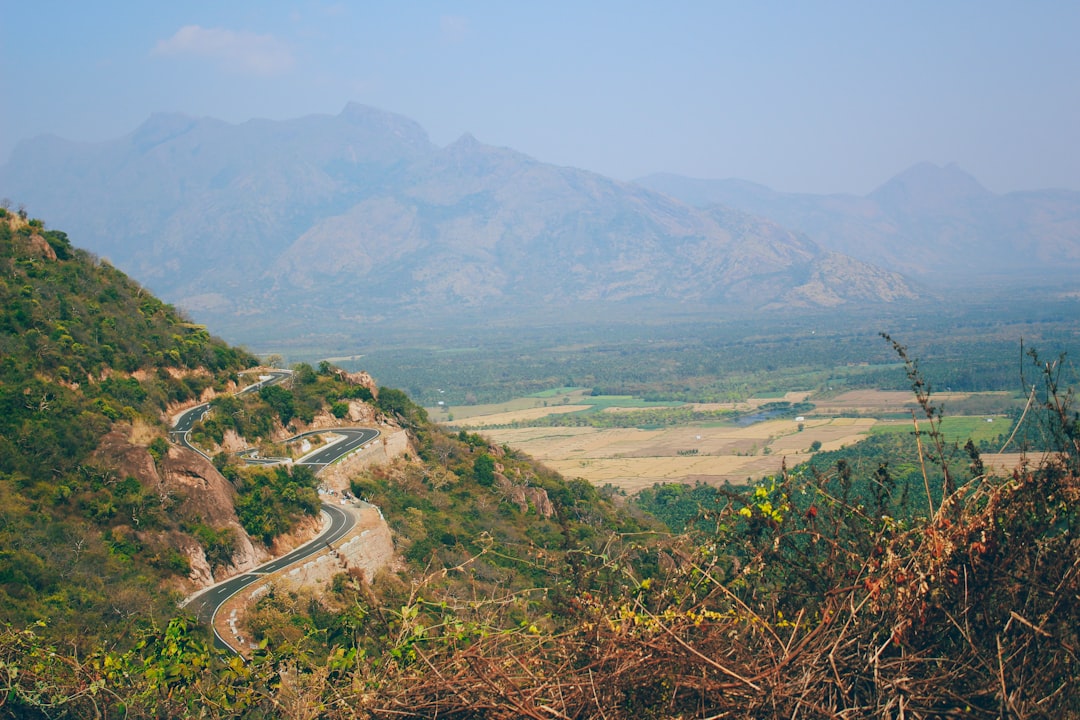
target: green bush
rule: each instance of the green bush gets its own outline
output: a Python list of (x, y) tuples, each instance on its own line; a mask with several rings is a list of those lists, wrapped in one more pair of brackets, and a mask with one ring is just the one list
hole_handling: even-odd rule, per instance
[(486, 487), (490, 487), (494, 485), (495, 479), (495, 461), (490, 455), (482, 454), (475, 459), (473, 466), (473, 472), (476, 482), (480, 485)]

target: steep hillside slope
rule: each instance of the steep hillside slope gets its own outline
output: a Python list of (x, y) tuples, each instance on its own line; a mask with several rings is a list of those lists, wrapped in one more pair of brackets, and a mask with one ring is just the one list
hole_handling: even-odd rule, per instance
[[(247, 352), (227, 346), (162, 303), (110, 265), (72, 247), (65, 233), (44, 228), (44, 223), (2, 210), (0, 214), (0, 585), (0, 608), (7, 622), (43, 620), (60, 633), (78, 627), (84, 639), (108, 629), (115, 638), (131, 626), (167, 611), (169, 591), (184, 588), (188, 577), (207, 576), (206, 557), (215, 541), (230, 536), (229, 551), (216, 560), (222, 564), (255, 560), (253, 550), (236, 523), (230, 500), (236, 491), (203, 458), (168, 446), (165, 422), (170, 409), (204, 395), (237, 386), (238, 371), (255, 363)], [(187, 504), (189, 496), (203, 502)]]
[[(539, 305), (582, 306), (687, 304), (694, 309), (781, 303), (812, 274), (833, 289), (832, 300), (865, 302), (914, 296), (911, 288), (898, 276), (876, 275), (873, 284), (831, 274), (840, 265), (817, 262), (826, 256), (814, 242), (772, 223), (729, 212), (703, 212), (653, 192), (578, 170), (547, 165), (508, 149), (486, 146), (467, 135), (444, 149), (431, 144), (423, 130), (407, 118), (351, 104), (339, 116), (311, 116), (286, 122), (252, 121), (238, 125), (174, 115), (155, 116), (131, 134), (114, 142), (84, 145), (47, 137), (20, 144), (0, 174), (0, 190), (76, 231), (94, 251), (107, 256), (170, 300), (233, 331), (263, 321), (276, 334), (299, 334), (302, 319), (319, 317), (325, 332), (423, 312), (498, 314), (533, 313)], [(848, 298), (841, 289), (854, 285), (881, 287), (881, 293)], [(818, 293), (803, 292), (800, 301), (813, 305)], [(862, 273), (862, 266), (847, 264), (846, 273)]]
[[(602, 538), (601, 531), (642, 528), (583, 481), (568, 482), (532, 462), (473, 436), (451, 437), (428, 422), (425, 412), (398, 390), (378, 387), (367, 373), (348, 374), (327, 363), (296, 365), (285, 381), (240, 394), (237, 390), (254, 382), (253, 357), (214, 338), (108, 264), (72, 246), (64, 233), (0, 208), (0, 524), (0, 619), (18, 629), (43, 622), (45, 635), (74, 637), (77, 648), (127, 646), (180, 612), (175, 603), (183, 594), (251, 567), (313, 533), (322, 503), (314, 470), (303, 464), (248, 465), (234, 453), (241, 448), (258, 447), (264, 457), (298, 455), (327, 440), (321, 432), (346, 424), (380, 428), (386, 441), (371, 453), (391, 466), (378, 470), (365, 461), (338, 464), (328, 485), (352, 489), (383, 507), (405, 567), (418, 574), (435, 563), (458, 564), (465, 553), (486, 553), (496, 542), (499, 555), (475, 562), (471, 588), (530, 587), (528, 561), (538, 556), (563, 564), (572, 539)], [(199, 401), (208, 403), (208, 410), (189, 436), (212, 459), (166, 440), (171, 415)], [(265, 613), (257, 609), (258, 637), (276, 637), (296, 624), (266, 623)], [(411, 575), (376, 584), (390, 599)]]

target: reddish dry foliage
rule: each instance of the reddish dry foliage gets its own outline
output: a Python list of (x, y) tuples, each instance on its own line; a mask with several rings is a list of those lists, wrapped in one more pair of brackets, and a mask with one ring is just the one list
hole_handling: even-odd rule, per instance
[[(747, 584), (749, 566), (725, 573), (720, 562), (689, 552), (657, 589), (620, 601), (582, 597), (575, 628), (560, 635), (497, 634), (463, 648), (420, 651), (420, 661), (368, 698), (363, 711), (377, 717), (598, 718), (675, 717), (873, 717), (918, 718), (957, 717), (1059, 718), (1080, 716), (1080, 527), (1075, 510), (1080, 504), (1080, 485), (1075, 475), (1052, 463), (1004, 482), (979, 479), (960, 489), (928, 522), (908, 531), (880, 534), (866, 557), (834, 546), (828, 551), (835, 564), (829, 577), (834, 584), (816, 598), (806, 598), (805, 611), (778, 615), (775, 602)], [(827, 541), (815, 516), (783, 532)], [(784, 563), (783, 554), (763, 553), (771, 563)]]

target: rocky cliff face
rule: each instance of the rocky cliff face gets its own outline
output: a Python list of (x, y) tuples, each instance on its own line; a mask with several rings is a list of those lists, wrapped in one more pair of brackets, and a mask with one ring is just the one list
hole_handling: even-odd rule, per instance
[(530, 508), (540, 516), (546, 518), (552, 517), (555, 513), (555, 509), (545, 489), (531, 486), (526, 479), (521, 477), (519, 473), (513, 473), (508, 476), (505, 467), (500, 463), (495, 463), (495, 484), (499, 491), (506, 499), (519, 507), (522, 512), (527, 512)]
[(178, 446), (170, 446), (166, 455), (157, 463), (146, 448), (132, 442), (126, 428), (119, 426), (104, 437), (95, 455), (95, 459), (112, 468), (118, 477), (136, 477), (143, 488), (156, 496), (163, 511), (183, 520), (203, 523), (217, 530), (230, 529), (234, 538), (234, 551), (228, 566), (217, 568), (216, 578), (202, 547), (190, 536), (177, 533), (161, 533), (151, 528), (141, 532), (151, 544), (173, 546), (187, 556), (191, 566), (190, 580), (198, 587), (208, 585), (223, 578), (254, 567), (268, 557), (266, 550), (254, 545), (241, 526), (234, 511), (235, 490), (213, 465), (200, 455)]
[[(159, 531), (150, 527), (140, 532), (142, 540), (150, 547), (172, 547), (184, 553), (191, 566), (190, 580), (195, 587), (204, 587), (232, 575), (249, 570), (271, 558), (285, 553), (311, 539), (321, 530), (318, 518), (305, 519), (291, 533), (278, 537), (270, 549), (252, 541), (241, 526), (234, 511), (235, 489), (210, 462), (198, 454), (171, 444), (166, 455), (157, 463), (146, 448), (132, 441), (129, 429), (118, 425), (100, 444), (94, 459), (113, 469), (113, 477), (136, 477), (143, 488), (160, 500), (162, 511), (182, 521), (202, 523), (216, 530), (230, 529), (234, 539), (234, 549), (229, 564), (212, 569), (204, 550), (192, 536), (173, 531)], [(329, 481), (344, 473), (343, 487), (347, 487), (347, 474), (368, 465), (382, 463), (409, 450), (405, 432), (388, 427), (386, 441), (359, 455), (331, 474)]]
[(391, 425), (384, 425), (380, 427), (381, 434), (377, 441), (367, 447), (324, 469), (320, 474), (320, 482), (328, 488), (339, 492), (349, 490), (351, 478), (364, 469), (372, 466), (388, 464), (397, 458), (410, 454), (416, 455), (416, 449), (412, 446), (406, 431)]

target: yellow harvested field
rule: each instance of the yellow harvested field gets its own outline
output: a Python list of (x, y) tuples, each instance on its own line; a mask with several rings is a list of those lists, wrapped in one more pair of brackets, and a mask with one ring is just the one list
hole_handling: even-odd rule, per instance
[[(814, 398), (815, 413), (834, 414), (855, 411), (867, 414), (887, 414), (902, 413), (919, 408), (911, 391), (854, 390), (842, 393), (832, 398)], [(938, 404), (952, 400), (956, 401), (971, 397), (972, 393), (934, 392), (932, 399), (934, 403)]]
[(863, 439), (875, 421), (871, 419), (809, 419), (800, 433), (794, 420), (774, 420), (743, 427), (704, 427), (690, 426), (651, 430), (632, 429), (554, 428), (493, 429), (484, 432), (493, 442), (518, 448), (567, 476), (584, 478), (596, 484), (612, 483), (630, 493), (658, 482), (739, 482), (777, 472), (785, 455), (791, 464), (809, 457), (809, 447), (815, 440), (821, 442), (823, 450), (836, 449)]
[(1007, 475), (1017, 468), (1021, 467), (1026, 460), (1029, 466), (1036, 466), (1047, 457), (1042, 454), (1002, 453), (987, 453), (980, 456), (985, 468), (989, 471)]
[(551, 407), (538, 407), (463, 418), (459, 418), (456, 409), (452, 411), (455, 416), (454, 425), (463, 428), (475, 428), (507, 424), (518, 421), (525, 421), (556, 414), (570, 413), (589, 409), (589, 405), (559, 405)]
[(903, 412), (912, 407), (917, 407), (912, 393), (908, 391), (855, 390), (842, 393), (832, 398), (816, 398), (814, 402), (816, 406), (815, 412), (824, 413), (840, 413), (854, 411), (873, 413), (894, 413)]
[[(568, 477), (581, 477), (600, 485), (609, 483), (631, 493), (659, 482), (741, 483), (778, 472), (785, 457), (790, 467), (811, 457), (810, 446), (818, 441), (821, 451), (837, 450), (865, 439), (874, 425), (911, 421), (874, 418), (905, 413), (916, 406), (910, 391), (848, 391), (831, 398), (812, 398), (804, 391), (786, 393), (783, 397), (754, 398), (738, 403), (703, 403), (691, 405), (695, 410), (752, 410), (767, 403), (782, 401), (793, 403), (809, 401), (816, 405), (813, 416), (799, 422), (792, 418), (759, 422), (744, 427), (730, 426), (689, 425), (657, 429), (570, 427), (499, 429), (492, 427), (554, 414), (585, 410), (582, 391), (574, 391), (545, 399), (523, 398), (499, 405), (433, 410), (432, 418), (444, 422), (452, 412), (455, 417), (454, 425), (479, 429), (492, 441), (522, 450)], [(987, 455), (982, 458), (989, 469), (1008, 472), (1020, 462), (1020, 455)], [(972, 396), (967, 393), (935, 393), (934, 401), (962, 400)], [(609, 406), (601, 412), (631, 412), (647, 408)], [(855, 414), (861, 417), (836, 417)]]
[(692, 483), (698, 481), (722, 485), (725, 481), (740, 484), (751, 478), (775, 473), (780, 470), (781, 458), (773, 456), (754, 457), (718, 456), (680, 457), (633, 458), (573, 461), (569, 460), (549, 461), (544, 463), (567, 477), (582, 477), (597, 485), (611, 484), (629, 493), (633, 493), (659, 482), (675, 482)]
[(810, 444), (816, 441), (821, 441), (821, 451), (837, 450), (866, 438), (871, 428), (877, 421), (870, 418), (835, 418), (830, 420), (816, 419), (806, 421), (802, 432), (797, 431), (797, 424), (793, 421), (773, 421), (788, 432), (777, 436), (770, 446), (773, 454), (795, 455), (806, 452)]

